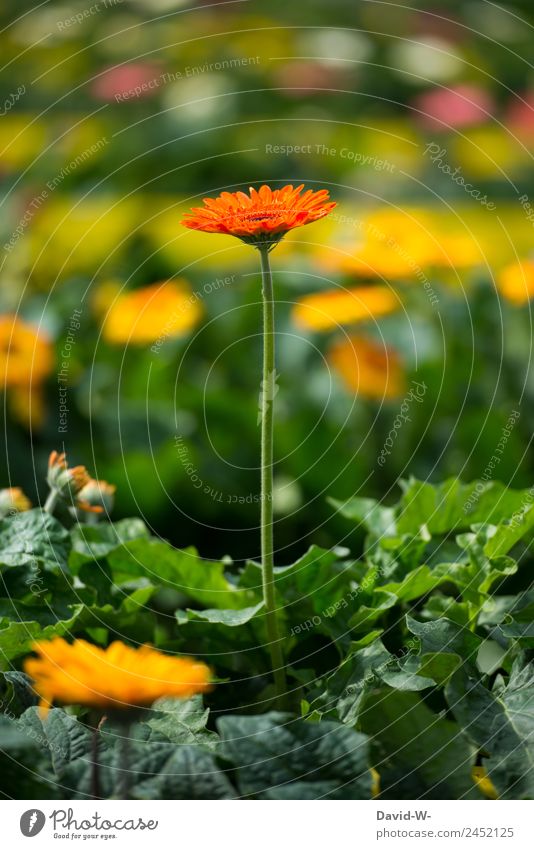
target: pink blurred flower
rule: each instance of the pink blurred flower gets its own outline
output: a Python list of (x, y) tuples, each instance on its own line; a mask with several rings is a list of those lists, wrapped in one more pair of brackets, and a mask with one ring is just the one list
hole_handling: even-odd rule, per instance
[(461, 84), (451, 89), (435, 88), (420, 95), (414, 105), (422, 114), (417, 117), (423, 124), (434, 129), (446, 130), (450, 127), (456, 128), (472, 126), (488, 121), (494, 110), (494, 103), (492, 98), (486, 90), (473, 84)]
[(153, 96), (157, 93), (158, 85), (161, 81), (162, 70), (160, 66), (148, 63), (136, 62), (108, 68), (92, 82), (91, 92), (94, 97), (101, 100), (112, 100), (118, 97), (124, 97), (128, 99)]
[(505, 125), (509, 127), (515, 132), (530, 135), (534, 134), (534, 91), (526, 91), (521, 96), (521, 100), (515, 98), (509, 102), (506, 112), (506, 116), (504, 121)]
[(333, 63), (300, 60), (281, 65), (276, 71), (275, 76), (277, 84), (286, 90), (282, 93), (289, 97), (313, 96), (319, 90), (335, 89), (341, 87), (347, 76), (345, 69)]

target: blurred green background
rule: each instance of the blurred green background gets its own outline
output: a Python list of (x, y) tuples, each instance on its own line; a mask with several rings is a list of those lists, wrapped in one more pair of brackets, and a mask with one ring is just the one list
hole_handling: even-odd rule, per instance
[[(259, 429), (257, 422), (261, 361), (258, 256), (235, 238), (190, 232), (179, 226), (183, 211), (220, 191), (290, 183), (328, 189), (339, 205), (329, 219), (291, 233), (272, 254), (277, 302), (278, 360), (275, 473), (277, 562), (288, 562), (312, 540), (325, 546), (354, 541), (326, 498), (361, 494), (393, 499), (398, 479), (412, 474), (434, 480), (449, 476), (497, 478), (521, 488), (534, 482), (530, 445), (534, 426), (530, 297), (534, 294), (534, 164), (534, 78), (530, 62), (534, 13), (531, 3), (448, 2), (401, 4), (337, 0), (290, 5), (279, 0), (211, 3), (150, 0), (31, 3), (12, 0), (2, 5), (0, 123), (1, 233), (0, 348), (5, 420), (1, 486), (21, 486), (34, 504), (45, 496), (44, 471), (50, 449), (66, 449), (69, 459), (117, 486), (114, 517), (141, 513), (155, 531), (180, 546), (196, 544), (203, 556), (258, 556)], [(385, 287), (394, 297), (391, 309), (376, 307)], [(310, 314), (299, 302), (315, 293)], [(423, 388), (421, 401), (413, 399), (414, 381)]]

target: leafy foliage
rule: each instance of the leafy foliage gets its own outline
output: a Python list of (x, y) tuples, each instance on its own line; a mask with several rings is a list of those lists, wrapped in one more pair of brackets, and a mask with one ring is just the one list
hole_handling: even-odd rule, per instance
[[(412, 480), (405, 483), (399, 503), (387, 507), (366, 498), (337, 504), (346, 521), (366, 529), (362, 555), (354, 559), (347, 550), (313, 547), (293, 564), (276, 568), (275, 587), (284, 625), (291, 695), (287, 713), (269, 712), (272, 703), (260, 571), (253, 561), (240, 568), (229, 560), (203, 561), (194, 549), (179, 550), (152, 535), (140, 519), (63, 529), (58, 522), (34, 510), (21, 522), (12, 518), (1, 522), (2, 595), (0, 602), (2, 737), (11, 788), (18, 794), (84, 798), (92, 793), (92, 717), (55, 707), (44, 720), (20, 665), (34, 640), (58, 635), (80, 636), (103, 645), (116, 638), (151, 643), (166, 651), (191, 653), (212, 665), (219, 683), (208, 696), (184, 702), (164, 698), (141, 716), (134, 729), (133, 798), (370, 798), (372, 768), (378, 771), (382, 798), (481, 798), (484, 785), (472, 777), (482, 767), (501, 798), (532, 798), (532, 732), (534, 721), (532, 554), (531, 500), (528, 491), (510, 491), (497, 484), (485, 485), (471, 514), (464, 507), (474, 487), (451, 480), (437, 486)], [(119, 731), (111, 718), (101, 728), (98, 751), (102, 795), (114, 795)]]

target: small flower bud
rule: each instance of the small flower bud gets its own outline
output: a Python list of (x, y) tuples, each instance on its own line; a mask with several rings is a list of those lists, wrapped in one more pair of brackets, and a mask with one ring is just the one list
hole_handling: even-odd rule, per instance
[(83, 510), (90, 510), (94, 512), (96, 507), (99, 511), (108, 514), (112, 511), (114, 504), (114, 496), (116, 489), (115, 485), (110, 484), (103, 480), (90, 479), (88, 483), (78, 492), (77, 501), (77, 506)]
[(63, 499), (75, 504), (77, 503), (77, 496), (81, 489), (92, 480), (84, 466), (68, 467), (65, 453), (60, 453), (53, 451), (50, 455), (48, 467), (47, 482), (51, 490)]

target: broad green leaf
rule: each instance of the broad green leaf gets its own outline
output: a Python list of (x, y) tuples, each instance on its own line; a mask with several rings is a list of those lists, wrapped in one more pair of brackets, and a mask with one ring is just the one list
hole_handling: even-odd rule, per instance
[(445, 618), (429, 622), (419, 622), (408, 616), (406, 616), (408, 630), (420, 639), (420, 655), (446, 653), (458, 655), (464, 664), (467, 663), (474, 666), (482, 640), (477, 635), (454, 622)]
[(516, 663), (507, 686), (492, 692), (478, 680), (469, 676), (465, 669), (459, 670), (448, 683), (445, 692), (451, 710), (468, 738), (488, 756), (484, 763), (488, 776), (504, 799), (532, 799), (534, 795), (534, 665), (530, 664), (521, 669)]
[(248, 606), (251, 598), (250, 593), (236, 588), (226, 577), (224, 563), (202, 560), (194, 548), (180, 550), (158, 540), (135, 539), (111, 551), (107, 557), (115, 582), (119, 584), (128, 582), (137, 578), (146, 578), (155, 585), (166, 584), (181, 592), (188, 597), (205, 606), (226, 609), (237, 609)]
[(140, 518), (127, 518), (114, 523), (103, 523), (96, 525), (85, 525), (81, 524), (74, 526), (71, 531), (72, 547), (70, 562), (71, 567), (77, 568), (85, 562), (103, 559), (112, 551), (119, 546), (131, 540), (141, 538), (150, 538), (150, 531)]
[(35, 621), (23, 622), (13, 621), (7, 627), (0, 630), (0, 667), (9, 668), (11, 660), (31, 651), (32, 644), (37, 640), (43, 640), (50, 639), (55, 636), (65, 636), (71, 632), (78, 620), (84, 608), (82, 604), (74, 609), (70, 619), (59, 621), (53, 625), (43, 627)]
[(476, 750), (465, 742), (456, 724), (433, 713), (416, 693), (385, 688), (368, 693), (360, 717), (360, 727), (372, 740), (375, 751), (374, 764), (380, 775), (381, 799), (416, 799), (421, 797), (435, 799), (482, 798), (472, 782), (471, 771), (475, 763)]
[(202, 621), (234, 627), (239, 627), (251, 621), (264, 607), (264, 602), (260, 602), (258, 605), (238, 610), (225, 610), (213, 609), (177, 611), (176, 615), (179, 625), (194, 620)]
[(49, 759), (44, 750), (28, 731), (19, 727), (18, 720), (5, 715), (0, 715), (0, 756), (1, 760), (0, 779), (0, 795), (5, 798), (34, 799), (53, 799), (60, 798), (59, 788), (49, 778), (45, 773)]
[(218, 740), (218, 736), (206, 728), (210, 709), (204, 708), (201, 696), (195, 696), (189, 699), (162, 698), (155, 703), (152, 708), (154, 716), (146, 722), (152, 732), (162, 736), (171, 742), (177, 744), (203, 745), (213, 748)]
[(370, 645), (356, 648), (327, 679), (325, 692), (312, 704), (312, 708), (316, 709), (323, 713), (330, 713), (335, 711), (342, 722), (352, 726), (357, 722), (363, 699), (370, 686), (377, 680), (377, 676), (391, 664), (394, 660), (393, 656), (387, 651), (380, 640), (376, 639)]
[(68, 715), (64, 710), (57, 708), (50, 709), (46, 717), (41, 718), (38, 707), (30, 707), (17, 721), (18, 726), (21, 730), (40, 743), (49, 754), (55, 775), (61, 778), (68, 764), (90, 752), (92, 743), (92, 733), (74, 717)]
[(401, 582), (391, 582), (381, 586), (381, 590), (394, 594), (399, 601), (410, 601), (425, 595), (448, 580), (447, 575), (441, 575), (432, 571), (427, 565), (422, 565), (413, 570)]
[[(440, 534), (469, 529), (474, 523), (497, 524), (510, 519), (528, 504), (528, 490), (516, 491), (508, 489), (500, 482), (489, 482), (479, 487), (477, 482), (462, 484), (458, 479), (452, 478), (439, 484), (433, 484), (412, 479), (401, 482), (403, 494), (397, 508), (397, 525), (399, 533), (415, 533), (421, 525), (425, 525), (432, 534)], [(475, 502), (471, 497), (476, 489), (478, 496)]]
[(58, 521), (48, 514), (39, 509), (35, 509), (16, 514), (0, 521), (0, 564), (12, 567), (35, 563), (40, 566), (51, 569), (66, 569), (71, 544), (69, 534)]
[(396, 535), (397, 531), (395, 512), (394, 508), (384, 506), (374, 499), (364, 498), (354, 498), (344, 502), (329, 497), (328, 501), (345, 517), (365, 527), (373, 540)]
[(369, 629), (382, 615), (386, 611), (395, 605), (397, 601), (396, 597), (393, 593), (387, 592), (381, 588), (376, 590), (373, 596), (373, 606), (361, 605), (356, 612), (349, 620), (349, 626), (354, 632), (358, 632)]
[(218, 767), (212, 755), (204, 750), (190, 746), (180, 746), (164, 762), (156, 775), (136, 784), (131, 793), (132, 798), (139, 799), (205, 800), (236, 799), (236, 793), (227, 777)]
[(282, 713), (271, 713), (260, 716), (224, 716), (217, 723), (222, 740), (220, 753), (232, 764), (240, 792), (245, 797), (265, 799), (362, 799), (371, 797), (371, 777), (368, 765), (368, 742), (365, 736), (335, 722), (310, 722)]

